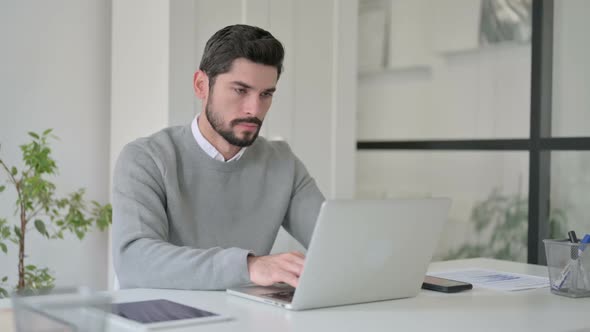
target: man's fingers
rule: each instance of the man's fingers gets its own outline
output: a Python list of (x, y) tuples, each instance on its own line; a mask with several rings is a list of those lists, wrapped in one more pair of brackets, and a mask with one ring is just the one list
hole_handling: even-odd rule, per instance
[(305, 257), (300, 252), (299, 255), (296, 255), (292, 253), (288, 253), (288, 254), (283, 255), (283, 257), (285, 260), (298, 265), (302, 266), (304, 265)]
[(248, 265), (251, 281), (260, 285), (267, 285), (279, 282), (283, 282), (295, 287), (297, 286), (299, 277), (303, 271), (304, 261), (304, 255), (297, 252), (288, 253), (266, 256), (262, 256), (255, 258), (249, 259)]
[(293, 287), (297, 287), (299, 278), (293, 274), (292, 274), (288, 272), (285, 272), (280, 274), (280, 278), (279, 282), (283, 282), (288, 284)]
[(296, 262), (293, 262), (285, 261), (281, 264), (281, 268), (288, 272), (292, 273), (298, 277), (300, 276), (303, 270), (303, 265)]
[(305, 261), (305, 260), (299, 257), (295, 256), (284, 256), (283, 259), (284, 262), (288, 262), (292, 264), (295, 264), (299, 266), (303, 266)]
[(289, 253), (295, 256), (299, 257), (303, 259), (305, 259), (305, 255), (302, 253), (297, 251), (293, 251)]

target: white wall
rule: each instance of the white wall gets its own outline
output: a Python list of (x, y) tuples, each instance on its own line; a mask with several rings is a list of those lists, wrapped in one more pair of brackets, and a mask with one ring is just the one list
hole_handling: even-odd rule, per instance
[(197, 25), (200, 20), (196, 19), (196, 1), (174, 1), (170, 3), (170, 19), (169, 48), (169, 111), (169, 125), (184, 125), (194, 117), (198, 99), (195, 97), (193, 87), (193, 73), (197, 70), (199, 57), (196, 56), (195, 41), (195, 34), (197, 30)]
[[(168, 126), (170, 118), (169, 106), (170, 100), (170, 79), (172, 75), (170, 61), (170, 5), (168, 1), (152, 0), (127, 0), (125, 1), (113, 1), (112, 16), (112, 67), (110, 137), (109, 164), (109, 198), (112, 181), (112, 171), (120, 152), (124, 145), (140, 137), (147, 136)], [(112, 258), (111, 240), (109, 236), (107, 273), (109, 289), (116, 287)]]
[(169, 47), (170, 37), (170, 7), (168, 1), (152, 0), (113, 1), (112, 16), (112, 69), (111, 106), (110, 164), (112, 169), (123, 146), (127, 143), (137, 138), (149, 135), (168, 125), (169, 115), (168, 107), (169, 103), (170, 51)]
[[(57, 161), (60, 174), (53, 178), (60, 196), (83, 187), (87, 189), (87, 198), (104, 203), (108, 201), (109, 153), (110, 123), (109, 119), (110, 69), (110, 2), (97, 0), (73, 1), (60, 0), (52, 1), (0, 1), (0, 41), (2, 48), (0, 55), (0, 139), (2, 160), (21, 166), (19, 145), (28, 142), (27, 132), (53, 128), (60, 140), (52, 142), (53, 156)], [(73, 236), (67, 236), (65, 240), (47, 240), (31, 232), (27, 244), (28, 263), (46, 266), (55, 272), (57, 286), (84, 285), (104, 290), (108, 285), (105, 270), (107, 263), (107, 233), (91, 232), (82, 242)], [(0, 254), (0, 276), (9, 275), (11, 285), (16, 284), (17, 259), (17, 247), (10, 246), (8, 255)], [(17, 222), (13, 215), (14, 191), (8, 190), (0, 195), (0, 216)]]

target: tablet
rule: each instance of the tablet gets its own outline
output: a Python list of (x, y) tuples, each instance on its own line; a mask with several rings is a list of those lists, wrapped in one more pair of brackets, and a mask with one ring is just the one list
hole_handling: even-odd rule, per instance
[(193, 307), (167, 300), (161, 299), (121, 303), (113, 303), (111, 307), (111, 313), (109, 323), (117, 327), (131, 328), (135, 331), (149, 331), (167, 328), (229, 320), (230, 317)]

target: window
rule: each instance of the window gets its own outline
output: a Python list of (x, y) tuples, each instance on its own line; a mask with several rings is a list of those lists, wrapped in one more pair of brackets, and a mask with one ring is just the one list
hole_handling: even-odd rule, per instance
[[(564, 238), (566, 230), (590, 231), (590, 214), (584, 189), (590, 189), (590, 182), (584, 180), (590, 167), (590, 134), (590, 96), (585, 92), (590, 86), (590, 49), (583, 36), (590, 26), (586, 18), (590, 12), (590, 2), (582, 0), (512, 0), (506, 1), (482, 0), (481, 5), (465, 6), (448, 6), (452, 0), (433, 2), (417, 1), (394, 2), (385, 23), (387, 47), (382, 47), (385, 61), (380, 69), (359, 73), (357, 180), (357, 196), (364, 198), (446, 196), (454, 199), (450, 222), (436, 255), (439, 259), (474, 256), (486, 256), (545, 264), (543, 238)], [(417, 22), (421, 23), (420, 29), (410, 29), (410, 35), (403, 38), (398, 34)], [(522, 245), (509, 249), (498, 237)], [(503, 17), (519, 18), (509, 22), (488, 23)], [(437, 12), (437, 19), (429, 19), (427, 12)], [(396, 49), (412, 55), (399, 58)], [(514, 15), (502, 15), (505, 10), (515, 10)], [(490, 26), (501, 26), (498, 32), (490, 31)]]

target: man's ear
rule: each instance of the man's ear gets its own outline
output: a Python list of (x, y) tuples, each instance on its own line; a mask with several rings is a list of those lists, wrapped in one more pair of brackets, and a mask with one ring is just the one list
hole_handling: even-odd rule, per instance
[(208, 97), (209, 87), (209, 79), (207, 75), (204, 71), (200, 70), (197, 70), (194, 75), (193, 86), (197, 97), (204, 100)]

